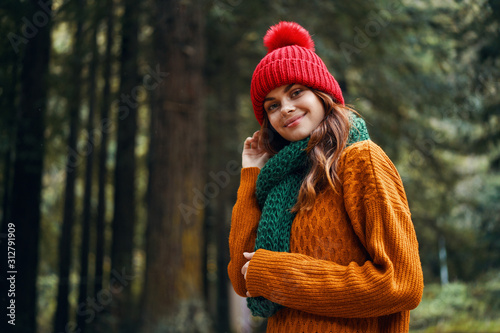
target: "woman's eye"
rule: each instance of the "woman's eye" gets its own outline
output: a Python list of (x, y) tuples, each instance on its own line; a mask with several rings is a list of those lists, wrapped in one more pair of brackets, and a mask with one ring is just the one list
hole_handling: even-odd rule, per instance
[(302, 91), (301, 89), (297, 89), (293, 91), (292, 92), (291, 96), (294, 97), (298, 96)]
[(270, 105), (269, 105), (267, 109), (268, 113), (269, 112), (273, 111), (277, 109), (278, 105), (279, 104), (275, 103)]

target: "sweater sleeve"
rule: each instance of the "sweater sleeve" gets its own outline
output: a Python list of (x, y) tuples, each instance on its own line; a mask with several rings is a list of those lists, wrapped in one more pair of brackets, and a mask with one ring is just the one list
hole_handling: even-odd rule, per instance
[(370, 141), (364, 141), (352, 147), (343, 155), (339, 165), (345, 207), (357, 236), (372, 258), (361, 265), (351, 261), (347, 266), (301, 254), (258, 250), (252, 259), (247, 274), (247, 289), (253, 297), (262, 296), (270, 300), (288, 307), (319, 315), (348, 318), (356, 318), (382, 316), (415, 308), (420, 302), (423, 290), (423, 277), (418, 250), (418, 245), (401, 179), (394, 166), (382, 149)]
[(234, 289), (237, 294), (246, 298), (246, 287), (245, 280), (241, 272), (241, 268), (248, 260), (243, 256), (243, 252), (253, 252), (255, 248), (255, 244), (257, 229), (261, 214), (261, 211), (258, 205), (256, 195), (256, 181), (261, 169), (254, 167), (250, 168), (243, 168), (241, 172), (240, 186), (237, 193), (237, 199), (232, 211), (231, 224), (229, 239), (230, 261), (228, 267), (228, 274)]

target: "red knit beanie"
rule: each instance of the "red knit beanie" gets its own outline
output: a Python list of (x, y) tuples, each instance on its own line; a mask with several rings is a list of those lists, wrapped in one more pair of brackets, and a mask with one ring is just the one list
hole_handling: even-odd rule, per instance
[(251, 85), (251, 98), (255, 115), (258, 121), (262, 126), (264, 107), (264, 100), (268, 93), (274, 89), (283, 85), (295, 83), (319, 90), (332, 96), (335, 102), (345, 104), (341, 90), (337, 82), (329, 72), (325, 64), (314, 51), (314, 43), (308, 31), (295, 22), (281, 22), (269, 28), (264, 38), (264, 45), (269, 51), (257, 66), (253, 74)]

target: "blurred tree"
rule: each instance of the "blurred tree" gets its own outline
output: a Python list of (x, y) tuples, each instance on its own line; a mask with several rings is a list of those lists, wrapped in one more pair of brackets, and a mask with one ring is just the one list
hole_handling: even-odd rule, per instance
[[(474, 238), (469, 243), (472, 251), (464, 251), (462, 244), (458, 244), (454, 250), (457, 266), (461, 268), (463, 279), (474, 279), (492, 269), (500, 268), (500, 208), (498, 204), (500, 196), (500, 69), (500, 2), (493, 0), (471, 3), (471, 9), (453, 13), (458, 17), (461, 13), (462, 23), (454, 32), (453, 38), (457, 40), (457, 56), (460, 68), (454, 68), (462, 76), (456, 75), (461, 87), (456, 96), (457, 105), (463, 105), (458, 115), (465, 125), (461, 126), (461, 140), (451, 147), (460, 154), (469, 156), (478, 161), (485, 161), (482, 165), (464, 172), (458, 189), (458, 208), (454, 210), (461, 219), (473, 221)], [(470, 257), (465, 263), (461, 260)]]
[[(17, 109), (15, 131), (14, 154), (12, 186), (6, 186), (4, 195), (8, 196), (10, 209), (4, 212), (2, 230), (13, 234), (12, 244), (6, 243), (7, 237), (2, 237), (2, 249), (13, 261), (3, 269), (1, 286), (6, 295), (11, 286), (5, 275), (10, 271), (18, 271), (14, 274), (15, 296), (9, 296), (9, 303), (3, 305), (11, 307), (14, 299), (14, 317), (4, 316), (1, 326), (5, 331), (26, 333), (36, 331), (36, 307), (37, 293), (36, 282), (38, 267), (41, 192), (44, 150), (44, 121), (47, 105), (47, 78), (50, 52), (51, 6), (50, 2), (42, 6), (33, 0), (20, 5), (13, 5), (11, 9), (15, 8), (29, 18), (33, 18), (38, 13), (37, 27), (32, 21), (24, 21), (23, 27), (13, 24), (23, 32), (21, 36), (11, 31), (8, 36), (17, 55), (21, 57), (21, 67), (19, 101), (19, 108), (12, 109), (12, 114)], [(8, 71), (13, 79), (14, 86), (6, 88), (7, 102), (13, 106), (16, 102), (14, 96), (16, 90), (17, 60)], [(8, 160), (5, 166), (7, 175), (11, 166)], [(11, 55), (10, 50), (5, 54)], [(6, 321), (13, 319), (10, 324)], [(7, 245), (11, 247), (7, 250)]]
[[(138, 17), (141, 3), (134, 0), (123, 0), (124, 11), (121, 20), (121, 41), (120, 72), (120, 102), (118, 108), (118, 125), (114, 185), (114, 213), (112, 225), (111, 271), (113, 276), (120, 275), (133, 275), (133, 239), (136, 215), (135, 203), (136, 193), (136, 162), (135, 151), (137, 128), (137, 118), (138, 98), (140, 91), (138, 71)], [(114, 332), (135, 332), (132, 308), (131, 288), (121, 285), (121, 292), (113, 294), (112, 312), (116, 321)]]
[[(95, 129), (94, 118), (97, 95), (97, 68), (99, 60), (97, 33), (99, 28), (100, 20), (99, 12), (95, 6), (89, 6), (84, 14), (92, 23), (90, 38), (90, 49), (91, 59), (88, 68), (88, 83), (87, 87), (88, 103), (87, 127), (86, 128), (87, 136), (85, 144), (85, 148), (88, 153), (85, 166), (82, 222), (82, 232), (80, 256), (80, 274), (78, 300), (77, 305), (86, 304), (87, 300), (91, 278), (89, 275), (89, 258), (91, 229), (92, 207), (91, 203), (92, 193), (93, 174), (95, 134)], [(77, 318), (77, 327), (84, 332), (87, 318), (80, 314)]]
[(204, 40), (204, 1), (157, 0), (151, 10), (153, 25), (153, 48), (155, 56), (155, 73), (144, 77), (144, 84), (150, 86), (153, 96), (152, 104), (148, 202), (148, 222), (146, 234), (146, 267), (142, 309), (143, 326), (141, 332), (172, 331), (206, 332), (210, 330), (203, 302), (202, 257), (203, 251), (203, 217), (207, 201), (213, 189), (204, 186), (205, 127), (204, 122), (205, 116), (203, 104), (204, 90), (203, 80)]
[[(102, 67), (102, 72), (103, 88), (100, 103), (100, 118), (101, 140), (99, 148), (98, 169), (98, 184), (97, 213), (95, 225), (95, 268), (94, 291), (94, 298), (97, 299), (99, 291), (103, 290), (104, 280), (105, 235), (106, 215), (106, 206), (107, 208), (106, 195), (107, 178), (108, 172), (106, 162), (108, 159), (108, 146), (111, 121), (110, 117), (111, 101), (112, 55), (112, 49), (114, 38), (113, 30), (114, 28), (114, 9), (113, 0), (108, 0), (99, 3), (102, 5), (102, 13), (106, 23), (106, 35), (105, 52)], [(101, 313), (96, 313), (97, 318), (92, 322), (92, 328), (94, 332), (107, 332), (107, 327), (103, 327), (101, 317)]]
[(79, 0), (74, 3), (74, 7), (67, 7), (74, 16), (76, 24), (74, 39), (73, 50), (69, 64), (69, 69), (72, 74), (73, 84), (69, 85), (67, 93), (68, 102), (67, 113), (69, 117), (69, 134), (67, 140), (66, 185), (65, 183), (63, 218), (59, 242), (59, 276), (57, 296), (57, 306), (54, 318), (54, 331), (58, 332), (62, 332), (75, 325), (74, 323), (70, 323), (69, 310), (70, 306), (69, 301), (70, 272), (72, 257), (73, 233), (73, 229), (75, 222), (75, 185), (77, 177), (77, 167), (80, 163), (80, 157), (78, 153), (77, 140), (79, 128), (82, 87), (83, 51), (84, 32), (83, 27), (85, 19), (84, 12), (86, 5), (86, 0)]

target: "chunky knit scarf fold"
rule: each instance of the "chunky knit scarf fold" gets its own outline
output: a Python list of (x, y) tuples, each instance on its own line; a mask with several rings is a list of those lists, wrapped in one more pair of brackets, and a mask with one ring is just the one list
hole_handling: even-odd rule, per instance
[[(256, 190), (257, 200), (262, 212), (258, 227), (255, 250), (262, 249), (279, 252), (289, 252), (291, 226), (296, 213), (291, 213), (291, 209), (296, 203), (301, 184), (309, 169), (309, 161), (305, 150), (309, 142), (309, 138), (300, 141), (292, 142), (271, 158), (262, 169), (257, 179)], [(270, 317), (278, 311), (282, 306), (263, 297), (248, 297), (247, 305), (254, 316)], [(351, 114), (351, 127), (348, 139), (348, 146), (356, 142), (370, 139), (363, 119)]]

